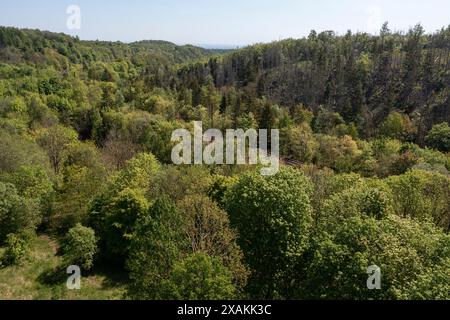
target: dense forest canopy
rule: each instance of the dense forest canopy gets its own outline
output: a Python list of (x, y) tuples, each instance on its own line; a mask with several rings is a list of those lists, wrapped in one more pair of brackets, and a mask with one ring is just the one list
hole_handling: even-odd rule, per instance
[[(121, 42), (83, 41), (65, 34), (0, 27), (0, 279), (0, 297), (17, 298), (249, 299), (450, 299), (450, 114), (450, 27), (428, 35), (419, 24), (406, 33), (392, 32), (386, 23), (377, 36), (364, 33), (337, 35), (332, 32), (311, 33), (307, 38), (255, 45), (234, 51), (210, 50), (161, 41)], [(277, 176), (261, 177), (257, 166), (243, 165), (173, 166), (171, 132), (181, 128), (193, 130), (193, 121), (202, 121), (205, 128), (279, 129), (283, 165)], [(65, 289), (65, 272), (68, 265), (78, 265), (90, 280), (77, 294)], [(367, 268), (375, 264), (382, 270), (382, 289), (367, 290)], [(27, 277), (26, 294), (14, 284), (16, 277)], [(109, 286), (94, 285), (104, 274), (104, 267), (110, 272), (105, 276)]]

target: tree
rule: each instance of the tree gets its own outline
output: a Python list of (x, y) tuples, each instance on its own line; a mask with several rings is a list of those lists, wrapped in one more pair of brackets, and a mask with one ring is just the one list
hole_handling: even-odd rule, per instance
[(2, 174), (0, 179), (6, 182), (13, 184), (15, 187), (19, 196), (35, 201), (39, 206), (39, 212), (41, 217), (46, 217), (50, 209), (53, 192), (54, 191), (52, 182), (47, 171), (41, 166), (37, 166), (23, 165), (13, 172)]
[(106, 171), (103, 167), (99, 166), (93, 168), (81, 167), (75, 165), (71, 165), (64, 168), (62, 181), (55, 188), (56, 193), (53, 198), (51, 214), (48, 223), (48, 227), (53, 231), (64, 233), (69, 229), (79, 223), (86, 223), (88, 218), (89, 208), (91, 202), (101, 190), (104, 184), (107, 175)]
[[(353, 217), (335, 224), (333, 228), (326, 232), (315, 236), (308, 251), (304, 256), (305, 260), (300, 264), (295, 297), (301, 299), (401, 299), (414, 291), (411, 287), (422, 285), (423, 292), (431, 298), (435, 299), (444, 296), (434, 288), (445, 288), (448, 282), (445, 278), (441, 268), (439, 275), (433, 276), (430, 272), (433, 265), (442, 266), (448, 261), (449, 237), (429, 224), (419, 224), (409, 219), (405, 219), (391, 215), (380, 220), (370, 218)], [(368, 290), (366, 284), (368, 278), (367, 267), (377, 265), (381, 271), (381, 290)], [(437, 283), (431, 283), (430, 278), (435, 279)]]
[(119, 264), (124, 264), (128, 254), (128, 250), (129, 242), (134, 231), (136, 220), (148, 210), (149, 203), (144, 194), (146, 193), (160, 168), (159, 163), (152, 154), (142, 153), (127, 162), (125, 166), (122, 170), (111, 176), (99, 194), (95, 196), (90, 205), (88, 221), (88, 225), (94, 229), (99, 239), (102, 257), (106, 258)]
[(401, 114), (397, 112), (392, 112), (382, 124), (380, 128), (380, 134), (386, 137), (395, 139), (404, 140), (409, 138), (416, 133), (417, 130), (411, 122), (408, 116)]
[(450, 152), (450, 128), (449, 124), (445, 122), (440, 124), (434, 125), (428, 134), (426, 138), (427, 144), (432, 148), (439, 150), (443, 152)]
[(14, 185), (0, 182), (0, 244), (5, 241), (8, 234), (15, 234), (24, 231), (35, 231), (41, 220), (38, 204), (36, 201), (21, 197), (18, 193)]
[(4, 172), (14, 172), (22, 166), (40, 166), (50, 171), (50, 165), (46, 155), (38, 145), (21, 136), (9, 133), (0, 129), (0, 170)]
[(230, 177), (221, 175), (217, 175), (213, 177), (213, 181), (207, 191), (209, 197), (218, 204), (220, 208), (224, 209), (225, 205), (224, 201), (226, 192), (234, 185), (232, 184), (237, 183), (238, 177)]
[(383, 181), (375, 180), (373, 181), (366, 181), (360, 184), (356, 184), (346, 189), (340, 191), (325, 200), (319, 216), (318, 223), (320, 229), (327, 230), (331, 230), (340, 223), (345, 223), (345, 221), (352, 217), (370, 217), (379, 220), (384, 218), (393, 213), (393, 201), (390, 188)]
[(62, 248), (63, 253), (64, 251), (64, 256), (63, 256), (65, 265), (69, 266), (72, 265), (77, 265), (85, 270), (89, 270), (93, 267), (94, 258), (97, 252), (97, 241), (94, 230), (90, 228), (85, 227), (78, 223), (76, 226), (69, 230), (66, 236)]
[(30, 243), (32, 238), (31, 234), (25, 232), (20, 234), (9, 234), (6, 239), (5, 244), (6, 249), (0, 261), (0, 265), (2, 264), (6, 266), (17, 265), (21, 265), (28, 256), (30, 252)]
[(313, 127), (315, 132), (325, 134), (331, 134), (334, 128), (339, 125), (345, 123), (342, 117), (339, 113), (330, 112), (325, 110), (320, 110), (320, 111), (314, 120), (314, 124)]
[(73, 129), (69, 128), (60, 125), (56, 125), (47, 129), (43, 129), (37, 133), (37, 141), (40, 146), (47, 152), (50, 162), (55, 173), (59, 173), (62, 164), (65, 158), (67, 150), (70, 144), (77, 141), (78, 135)]
[(187, 246), (187, 241), (181, 231), (183, 224), (183, 220), (172, 201), (165, 197), (156, 200), (149, 210), (147, 215), (140, 216), (136, 223), (136, 228), (130, 243), (130, 252), (127, 261), (127, 267), (131, 282), (129, 293), (133, 298), (140, 299), (163, 299), (164, 297), (161, 292), (161, 286), (163, 281), (168, 278), (174, 264), (180, 258), (181, 254)]
[(211, 257), (204, 253), (195, 253), (176, 263), (168, 279), (162, 282), (161, 290), (165, 299), (184, 300), (223, 300), (234, 299), (236, 290), (233, 286), (231, 272), (224, 267), (220, 259)]
[(168, 197), (175, 202), (178, 202), (182, 200), (187, 196), (191, 195), (206, 194), (212, 183), (212, 178), (208, 169), (203, 166), (167, 166), (155, 175), (153, 184), (149, 186), (149, 197), (155, 199), (164, 195)]
[(101, 233), (104, 246), (102, 247), (104, 256), (111, 261), (117, 262), (119, 264), (123, 264), (128, 256), (130, 242), (135, 230), (136, 222), (139, 218), (145, 214), (149, 206), (148, 202), (139, 190), (135, 190), (126, 188), (113, 198), (111, 203), (102, 210), (106, 210), (104, 219), (104, 223), (101, 227)]
[(283, 145), (283, 153), (285, 157), (300, 161), (304, 163), (311, 163), (316, 152), (318, 145), (313, 135), (311, 128), (305, 123), (288, 129), (286, 135), (286, 140)]
[(207, 197), (203, 195), (186, 196), (177, 206), (179, 211), (183, 218), (183, 232), (189, 244), (189, 253), (195, 253), (202, 252), (207, 254), (212, 257), (216, 257), (220, 258), (223, 264), (232, 274), (233, 283), (240, 292), (243, 289), (247, 280), (248, 272), (243, 263), (243, 255), (241, 250), (236, 243), (236, 234), (234, 230), (230, 228), (228, 215), (211, 200)]
[(449, 202), (449, 192), (450, 180), (447, 176), (437, 173), (418, 170), (412, 170), (401, 176), (394, 176), (387, 179), (388, 184), (392, 190), (394, 201), (394, 208), (397, 214), (402, 217), (408, 217), (423, 222), (433, 222), (438, 226), (448, 231), (450, 227)]
[(282, 169), (276, 176), (265, 177), (256, 172), (248, 173), (242, 176), (226, 195), (226, 209), (230, 216), (231, 225), (237, 229), (239, 233), (238, 242), (244, 252), (245, 260), (251, 269), (248, 290), (253, 297), (266, 298), (273, 298), (282, 294), (283, 290), (290, 285), (290, 281), (282, 276), (287, 277), (296, 260), (301, 256), (307, 246), (312, 224), (312, 211), (309, 198), (312, 187), (310, 182), (303, 174), (292, 169)]
[(411, 283), (409, 287), (402, 295), (402, 299), (415, 300), (450, 300), (450, 284), (448, 280), (450, 277), (450, 271), (448, 267), (450, 263), (450, 259), (447, 258), (434, 266), (431, 266), (427, 271), (422, 273)]

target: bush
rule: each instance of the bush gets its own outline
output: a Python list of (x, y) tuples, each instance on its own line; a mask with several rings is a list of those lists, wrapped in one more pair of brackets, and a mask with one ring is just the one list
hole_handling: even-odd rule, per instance
[(176, 263), (171, 274), (167, 280), (163, 281), (161, 290), (166, 299), (210, 300), (222, 300), (235, 298), (235, 289), (232, 284), (232, 280), (231, 272), (224, 267), (220, 259), (209, 256), (203, 253), (197, 253), (189, 256), (183, 260)]
[(39, 205), (37, 201), (21, 197), (18, 193), (14, 185), (7, 183), (5, 184), (0, 182), (0, 243), (6, 240), (6, 235), (13, 233), (13, 234), (25, 231), (34, 231), (41, 220), (41, 217), (39, 211)]
[(444, 152), (449, 152), (450, 150), (450, 128), (449, 124), (444, 122), (445, 123), (438, 124), (434, 126), (433, 127), (426, 138), (427, 144), (431, 147), (435, 149), (437, 149)]
[(14, 265), (18, 265), (22, 264), (27, 257), (29, 253), (31, 236), (28, 234), (8, 234), (5, 242), (6, 246), (6, 249), (2, 258), (2, 264), (8, 266)]
[(154, 204), (150, 207), (147, 214), (140, 216), (136, 224), (136, 229), (130, 242), (130, 250), (127, 262), (127, 267), (131, 281), (128, 293), (133, 299), (147, 299), (151, 300), (162, 299), (161, 286), (161, 282), (168, 277), (175, 262), (179, 260), (182, 252), (183, 248), (187, 247), (186, 239), (181, 233), (183, 226), (183, 220), (174, 203), (165, 197), (156, 200)]
[(97, 241), (95, 236), (95, 232), (90, 228), (84, 227), (80, 224), (77, 224), (74, 228), (70, 229), (64, 241), (63, 247), (64, 257), (65, 264), (70, 265), (78, 265), (84, 269), (87, 270), (91, 269), (93, 265), (94, 257), (97, 252)]
[(249, 280), (248, 289), (254, 297), (273, 298), (279, 287), (285, 288), (290, 286), (290, 281), (282, 277), (288, 275), (296, 259), (300, 257), (306, 248), (313, 223), (311, 206), (309, 197), (312, 192), (312, 185), (309, 179), (305, 177), (303, 173), (290, 169), (282, 169), (277, 175), (266, 177), (261, 176), (258, 172), (243, 175), (235, 185), (225, 195), (225, 206), (230, 217), (232, 227), (236, 228), (239, 234), (238, 242), (244, 253), (245, 259), (251, 269), (252, 273)]
[[(410, 219), (403, 219), (393, 214), (383, 219), (378, 220), (371, 218), (351, 217), (337, 224), (328, 232), (315, 236), (302, 264), (304, 270), (298, 273), (299, 281), (296, 299), (386, 299), (390, 300), (407, 298), (418, 299), (443, 299), (448, 298), (448, 267), (449, 237), (429, 223), (418, 223)], [(382, 274), (381, 290), (367, 290), (365, 286), (367, 278), (367, 267), (372, 265), (380, 267)]]

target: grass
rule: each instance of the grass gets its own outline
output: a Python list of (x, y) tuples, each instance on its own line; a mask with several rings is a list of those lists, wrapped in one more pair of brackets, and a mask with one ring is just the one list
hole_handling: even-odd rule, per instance
[[(55, 270), (61, 270), (61, 257), (57, 256), (58, 247), (57, 243), (45, 235), (41, 235), (33, 240), (30, 257), (20, 266), (13, 266), (4, 268), (0, 268), (0, 300), (108, 300), (123, 299), (125, 292), (125, 282), (123, 278), (119, 273), (103, 268), (98, 268), (85, 275), (82, 274), (80, 290), (68, 290), (66, 284), (67, 276), (63, 270), (59, 272)], [(4, 250), (0, 248), (0, 257)]]

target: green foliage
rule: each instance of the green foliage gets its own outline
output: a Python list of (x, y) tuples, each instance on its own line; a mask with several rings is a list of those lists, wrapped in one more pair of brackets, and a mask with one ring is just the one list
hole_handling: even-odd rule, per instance
[(340, 173), (347, 172), (351, 172), (362, 156), (362, 151), (358, 149), (357, 143), (349, 136), (340, 137), (321, 135), (317, 137), (318, 143), (317, 163), (322, 166), (328, 167), (333, 169)]
[(0, 174), (0, 180), (10, 183), (14, 185), (19, 195), (24, 198), (29, 199), (38, 205), (39, 215), (45, 219), (47, 217), (50, 210), (52, 197), (54, 191), (52, 182), (47, 171), (40, 166), (30, 166), (27, 165), (19, 167), (15, 172)]
[(107, 259), (120, 264), (124, 264), (128, 254), (128, 249), (130, 240), (134, 231), (136, 220), (148, 210), (149, 203), (144, 195), (146, 191), (160, 167), (154, 156), (150, 154), (142, 153), (127, 162), (125, 167), (119, 172), (111, 177), (109, 181), (105, 184), (104, 190), (94, 197), (89, 209), (88, 225), (94, 229), (100, 240), (100, 244), (102, 256)]
[(78, 137), (77, 133), (73, 129), (58, 125), (49, 128), (40, 130), (37, 134), (37, 140), (38, 144), (47, 152), (50, 162), (56, 174), (60, 171), (61, 165), (65, 158), (67, 154), (67, 150), (70, 144), (76, 142)]
[(422, 273), (414, 280), (406, 291), (402, 296), (403, 299), (416, 300), (450, 300), (450, 284), (448, 280), (450, 277), (450, 271), (448, 267), (450, 263), (448, 258), (436, 265), (431, 267), (426, 271)]
[(450, 127), (449, 125), (446, 121), (445, 123), (437, 124), (431, 129), (427, 137), (426, 138), (428, 145), (432, 148), (439, 150), (443, 152), (450, 152)]
[(415, 129), (412, 124), (408, 116), (401, 114), (397, 112), (392, 112), (382, 124), (380, 128), (380, 134), (386, 137), (396, 139), (406, 139), (413, 134)]
[(418, 170), (413, 170), (403, 175), (390, 177), (387, 181), (391, 188), (394, 199), (394, 206), (396, 213), (402, 217), (409, 217), (424, 222), (431, 221), (448, 232), (449, 229), (449, 222), (450, 218), (449, 213), (449, 189), (450, 181), (449, 177), (436, 173)]
[(219, 175), (217, 175), (213, 177), (213, 181), (207, 192), (209, 197), (213, 200), (222, 208), (225, 206), (224, 199), (226, 193), (237, 181), (237, 177), (230, 177)]
[(67, 266), (73, 265), (77, 265), (86, 270), (90, 270), (92, 267), (94, 262), (94, 258), (98, 250), (97, 247), (97, 241), (94, 230), (90, 228), (82, 226), (81, 224), (77, 224), (77, 225), (69, 230), (64, 240), (62, 248), (64, 254), (63, 258), (64, 262)]
[[(337, 224), (329, 232), (314, 239), (308, 253), (305, 257), (310, 260), (303, 262), (304, 267), (299, 276), (301, 280), (296, 296), (300, 298), (317, 299), (400, 299), (410, 292), (414, 292), (414, 287), (429, 281), (431, 275), (428, 268), (436, 264), (438, 266), (445, 263), (448, 253), (448, 237), (443, 234), (428, 224), (419, 224), (407, 219), (391, 216), (385, 219), (377, 220), (370, 218), (362, 219), (358, 217), (351, 218)], [(366, 286), (367, 274), (367, 267), (377, 265), (381, 270), (381, 290), (368, 290)], [(441, 291), (433, 293), (433, 285), (422, 292), (435, 299), (443, 295)], [(438, 280), (437, 285), (446, 288), (448, 281), (443, 279), (441, 273), (433, 278)]]
[(209, 256), (203, 253), (197, 253), (189, 256), (174, 265), (173, 269), (168, 279), (162, 282), (161, 290), (165, 299), (184, 300), (226, 300), (235, 298), (235, 291), (231, 279), (231, 274), (223, 265), (220, 259)]
[(146, 190), (151, 184), (152, 180), (155, 175), (160, 169), (160, 165), (153, 154), (147, 153), (141, 153), (128, 161), (127, 161), (125, 166), (114, 180), (112, 183), (114, 184), (113, 188), (126, 188), (124, 187)]
[(29, 256), (30, 250), (31, 235), (26, 233), (22, 233), (20, 234), (8, 234), (6, 238), (5, 245), (6, 249), (1, 259), (1, 264), (5, 266), (18, 265), (22, 264), (27, 257)]
[(331, 134), (331, 133), (335, 127), (339, 125), (344, 124), (344, 121), (341, 115), (338, 113), (329, 112), (322, 109), (314, 120), (314, 128), (316, 132), (324, 134)]
[(41, 220), (37, 202), (36, 201), (21, 197), (18, 193), (15, 187), (11, 184), (5, 184), (0, 182), (0, 244), (5, 241), (8, 234), (14, 234), (26, 231), (34, 231)]
[(56, 192), (53, 199), (51, 214), (48, 223), (48, 227), (53, 231), (64, 234), (67, 230), (79, 223), (86, 223), (88, 216), (90, 202), (96, 197), (103, 184), (106, 177), (106, 171), (101, 167), (96, 167), (92, 168), (75, 166), (68, 166), (64, 169), (62, 182), (55, 186)]
[(147, 214), (140, 217), (136, 223), (136, 228), (130, 244), (130, 253), (127, 262), (127, 267), (131, 281), (129, 293), (132, 298), (139, 299), (164, 299), (161, 289), (162, 282), (167, 279), (175, 262), (179, 260), (181, 254), (187, 246), (186, 238), (180, 232), (183, 226), (183, 219), (172, 202), (166, 198), (160, 198), (151, 206)]
[(134, 232), (137, 220), (147, 212), (149, 204), (140, 191), (126, 188), (120, 192), (106, 203), (106, 206), (99, 206), (99, 203), (94, 203), (91, 213), (90, 222), (92, 226), (100, 238), (102, 253), (105, 258), (111, 261), (119, 264), (123, 264), (128, 256), (130, 241)]
[(0, 170), (6, 172), (13, 172), (22, 166), (38, 166), (40, 165), (45, 168), (50, 167), (46, 156), (38, 146), (27, 138), (15, 134), (11, 134), (3, 130), (0, 130)]
[(264, 177), (255, 172), (243, 175), (227, 194), (225, 203), (232, 224), (239, 232), (238, 242), (243, 250), (245, 259), (251, 270), (248, 289), (254, 297), (267, 298), (274, 298), (277, 290), (289, 285), (283, 277), (283, 273), (288, 274), (296, 259), (300, 257), (306, 248), (312, 225), (312, 215), (309, 197), (312, 187), (308, 179), (302, 174), (291, 169), (282, 169), (276, 176)]
[(202, 166), (167, 166), (155, 175), (154, 184), (149, 187), (149, 197), (154, 199), (164, 195), (176, 202), (181, 201), (185, 197), (191, 195), (207, 194), (212, 184), (213, 180), (208, 169)]
[(241, 292), (247, 281), (248, 272), (243, 262), (243, 254), (236, 242), (236, 233), (230, 226), (228, 215), (222, 210), (211, 200), (207, 197), (203, 195), (193, 195), (186, 197), (178, 203), (178, 209), (183, 218), (183, 226), (182, 231), (186, 238), (189, 244), (189, 252), (197, 253), (200, 252), (205, 253), (211, 256), (220, 258), (223, 264), (232, 274), (233, 285)]
[[(0, 230), (0, 239), (12, 264), (21, 261), (27, 246), (23, 233), (33, 234), (37, 228), (47, 234), (66, 235), (64, 259), (33, 247), (33, 260), (23, 266), (0, 269), (0, 279), (5, 283), (19, 277), (25, 291), (39, 291), (40, 297), (77, 297), (81, 295), (60, 293), (63, 286), (47, 288), (44, 283), (35, 284), (29, 277), (45, 282), (42, 265), (52, 271), (61, 261), (91, 267), (95, 256), (113, 265), (128, 282), (128, 296), (135, 299), (217, 299), (221, 298), (340, 299), (448, 299), (450, 207), (448, 106), (450, 74), (445, 69), (450, 27), (426, 36), (420, 24), (406, 34), (391, 32), (385, 24), (379, 36), (348, 33), (341, 37), (332, 32), (312, 33), (308, 38), (255, 45), (226, 53), (159, 41), (146, 41), (130, 44), (80, 40), (63, 34), (0, 27)], [(264, 177), (249, 166), (171, 166), (172, 130), (183, 128), (191, 129), (193, 120), (203, 121), (204, 128), (280, 129), (280, 149), (285, 165), (275, 177)], [(366, 290), (367, 267), (375, 263), (382, 268), (382, 290)], [(0, 294), (21, 291), (16, 287), (0, 286)], [(113, 280), (106, 284), (94, 284), (105, 293)], [(16, 297), (37, 296), (27, 292)]]
[(380, 182), (372, 184), (366, 181), (366, 183), (348, 188), (336, 193), (325, 201), (319, 217), (319, 227), (327, 230), (331, 230), (337, 225), (344, 222), (352, 217), (370, 217), (379, 220), (384, 218), (393, 212), (393, 202), (391, 193), (387, 186)]
[(282, 152), (285, 157), (300, 161), (303, 163), (311, 163), (317, 151), (318, 145), (310, 127), (305, 123), (288, 129), (286, 133), (286, 140), (281, 142), (284, 149)]

